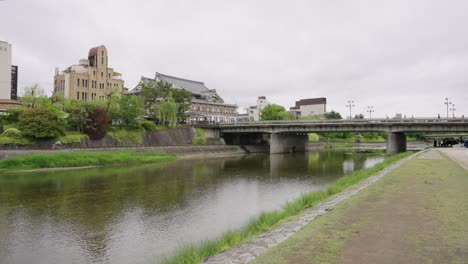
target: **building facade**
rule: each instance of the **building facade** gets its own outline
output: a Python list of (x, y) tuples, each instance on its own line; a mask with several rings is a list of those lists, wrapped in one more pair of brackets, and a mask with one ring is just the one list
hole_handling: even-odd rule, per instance
[(121, 78), (122, 74), (108, 67), (108, 54), (105, 46), (103, 45), (90, 49), (88, 55), (88, 59), (81, 59), (78, 64), (70, 66), (60, 73), (57, 67), (56, 69), (54, 79), (54, 94), (60, 95), (66, 98), (80, 100), (89, 100), (106, 99), (113, 89), (119, 92), (124, 92), (124, 80)]
[(191, 107), (190, 111), (186, 113), (190, 121), (205, 121), (221, 123), (230, 122), (235, 122), (237, 114), (237, 106), (233, 104), (226, 104), (222, 98), (217, 94), (216, 89), (208, 89), (203, 82), (185, 79), (156, 72), (154, 79), (145, 77), (141, 77), (140, 83), (131, 91), (127, 94), (141, 95), (141, 85), (144, 83), (152, 83), (154, 84), (160, 81), (163, 81), (172, 85), (172, 88), (180, 89), (184, 89), (190, 92), (192, 96), (191, 101)]
[(18, 70), (17, 66), (12, 65), (12, 46), (9, 42), (0, 41), (0, 112), (3, 112), (10, 108), (20, 104), (17, 100), (16, 102), (17, 96)]
[(290, 108), (290, 112), (293, 116), (294, 118), (298, 119), (305, 116), (321, 115), (326, 113), (326, 98), (310, 98), (306, 99), (302, 99), (298, 101), (295, 102), (295, 106)]
[(256, 105), (254, 106), (250, 106), (248, 110), (249, 121), (259, 121), (260, 119), (261, 112), (264, 108), (270, 104), (267, 100), (266, 97), (267, 96), (260, 96), (257, 98)]

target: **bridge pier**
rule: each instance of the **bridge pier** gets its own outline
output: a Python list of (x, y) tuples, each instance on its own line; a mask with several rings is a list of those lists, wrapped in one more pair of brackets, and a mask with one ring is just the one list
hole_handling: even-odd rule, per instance
[(397, 133), (389, 132), (387, 136), (387, 151), (386, 151), (388, 155), (392, 155), (404, 152), (407, 150), (406, 140), (406, 136), (405, 133)]
[(275, 134), (271, 134), (270, 139), (270, 154), (284, 153), (299, 152), (308, 152), (308, 134), (302, 135), (295, 135)]

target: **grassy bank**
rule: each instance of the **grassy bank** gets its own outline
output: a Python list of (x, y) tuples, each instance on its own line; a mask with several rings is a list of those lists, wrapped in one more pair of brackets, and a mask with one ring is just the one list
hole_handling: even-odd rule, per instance
[(394, 156), (388, 157), (381, 163), (373, 167), (364, 170), (356, 171), (350, 175), (343, 177), (324, 190), (319, 192), (307, 193), (292, 201), (287, 203), (279, 210), (263, 213), (257, 217), (253, 218), (246, 226), (240, 229), (227, 232), (215, 239), (209, 240), (197, 245), (190, 244), (182, 248), (172, 257), (164, 260), (163, 263), (168, 264), (178, 264), (199, 263), (205, 258), (216, 254), (231, 247), (247, 241), (255, 236), (272, 228), (282, 221), (291, 217), (299, 215), (305, 209), (313, 206), (333, 195), (338, 193), (364, 179), (374, 174), (399, 160), (412, 154), (411, 151)]
[(153, 151), (140, 152), (132, 151), (116, 151), (108, 152), (94, 151), (92, 152), (72, 152), (64, 153), (42, 154), (36, 154), (25, 156), (12, 157), (0, 161), (0, 169), (9, 170), (22, 170), (46, 168), (74, 167), (89, 166), (100, 166), (120, 164), (147, 163), (162, 160), (168, 160), (175, 159), (175, 157), (157, 153)]

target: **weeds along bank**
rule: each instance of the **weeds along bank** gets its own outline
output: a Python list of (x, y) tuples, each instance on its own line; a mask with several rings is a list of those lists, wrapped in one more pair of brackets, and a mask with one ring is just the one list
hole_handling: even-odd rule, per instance
[(350, 175), (342, 178), (338, 180), (333, 184), (322, 191), (303, 194), (295, 200), (285, 203), (281, 209), (265, 213), (253, 218), (242, 228), (235, 230), (228, 231), (216, 238), (202, 242), (198, 244), (190, 244), (183, 247), (176, 252), (173, 256), (162, 261), (166, 264), (193, 263), (200, 263), (206, 258), (217, 254), (227, 249), (248, 241), (258, 235), (274, 228), (282, 222), (300, 215), (303, 210), (314, 206), (331, 196), (339, 193), (351, 186), (373, 175), (394, 163), (412, 154), (412, 152), (407, 152), (392, 156), (387, 156), (383, 162), (367, 169), (356, 171)]
[(98, 166), (146, 163), (164, 161), (172, 161), (176, 159), (176, 155), (168, 155), (157, 152), (153, 150), (139, 151), (125, 150), (127, 151), (115, 151), (111, 152), (105, 151), (94, 151), (88, 152), (84, 151), (52, 153), (46, 154), (35, 154), (12, 157), (0, 160), (0, 169), (4, 171), (19, 170), (29, 170), (51, 168), (79, 167), (90, 166)]

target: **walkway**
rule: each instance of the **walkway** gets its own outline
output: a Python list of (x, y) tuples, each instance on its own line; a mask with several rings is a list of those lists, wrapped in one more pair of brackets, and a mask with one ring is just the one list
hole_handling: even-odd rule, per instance
[(256, 259), (253, 263), (385, 263), (468, 263), (468, 149), (432, 149), (409, 161), (386, 175), (377, 182), (334, 207), (331, 211), (312, 221), (299, 231), (283, 242), (271, 248), (267, 252)]

